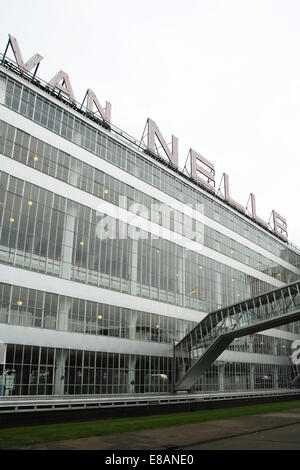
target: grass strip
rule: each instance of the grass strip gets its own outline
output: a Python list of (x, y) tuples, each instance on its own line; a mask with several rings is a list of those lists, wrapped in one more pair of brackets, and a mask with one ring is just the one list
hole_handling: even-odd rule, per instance
[(238, 407), (210, 410), (204, 410), (189, 412), (161, 415), (145, 416), (125, 418), (114, 418), (84, 422), (77, 422), (36, 426), (31, 426), (0, 429), (0, 448), (20, 447), (42, 443), (99, 436), (129, 432), (134, 432), (148, 429), (163, 428), (212, 421), (216, 420), (247, 416), (287, 410), (296, 408), (300, 408), (300, 401), (293, 401), (254, 405), (242, 406)]

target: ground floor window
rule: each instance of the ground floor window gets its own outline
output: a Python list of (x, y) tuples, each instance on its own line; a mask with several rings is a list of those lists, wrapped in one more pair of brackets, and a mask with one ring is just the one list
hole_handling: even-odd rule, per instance
[[(0, 367), (0, 396), (47, 395), (98, 395), (132, 393), (166, 393), (172, 391), (173, 372), (172, 368), (173, 362), (172, 358), (91, 351), (49, 348), (49, 347), (7, 344), (6, 364)], [(192, 390), (201, 392), (236, 391), (278, 388), (286, 388), (290, 386), (292, 370), (290, 366), (283, 366), (267, 364), (238, 363), (217, 361), (205, 372), (194, 386)], [(176, 375), (178, 379), (182, 371), (177, 370)]]

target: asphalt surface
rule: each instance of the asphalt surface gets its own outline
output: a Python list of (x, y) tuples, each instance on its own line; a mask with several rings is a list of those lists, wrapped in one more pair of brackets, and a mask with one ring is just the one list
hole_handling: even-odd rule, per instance
[(171, 454), (177, 451), (216, 450), (300, 450), (300, 409), (286, 411), (253, 416), (243, 417), (182, 426), (132, 432), (96, 437), (86, 438), (34, 445), (21, 448), (25, 450), (103, 450), (108, 452), (113, 451), (130, 451), (136, 451), (140, 450), (147, 451), (166, 451)]

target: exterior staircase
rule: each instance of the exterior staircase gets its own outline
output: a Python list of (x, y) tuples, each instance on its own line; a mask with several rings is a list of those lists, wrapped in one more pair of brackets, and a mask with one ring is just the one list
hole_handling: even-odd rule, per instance
[(234, 339), (300, 320), (300, 280), (291, 284), (243, 301), (233, 305), (220, 309), (209, 314), (175, 346), (175, 356), (180, 370), (185, 372), (175, 384), (175, 391), (190, 390), (192, 386), (229, 345)]

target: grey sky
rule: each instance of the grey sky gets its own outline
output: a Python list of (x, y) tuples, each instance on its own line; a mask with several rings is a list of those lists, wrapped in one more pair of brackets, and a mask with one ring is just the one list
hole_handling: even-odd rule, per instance
[(154, 119), (169, 143), (172, 133), (179, 138), (180, 167), (182, 167), (191, 147), (215, 164), (217, 187), (224, 171), (229, 174), (231, 197), (245, 206), (252, 191), (256, 196), (258, 215), (268, 221), (273, 208), (287, 219), (290, 241), (300, 246), (300, 227), (298, 221), (299, 181), (300, 69), (298, 54), (300, 39), (300, 0), (157, 0), (114, 0), (56, 1), (15, 0), (1, 4), (0, 31), (0, 52), (4, 52), (9, 32), (18, 39), (25, 61), (37, 52), (44, 56), (37, 75), (47, 81), (60, 69), (65, 70), (70, 76), (76, 100), (81, 102), (88, 87), (92, 88), (104, 106), (106, 99), (112, 103), (112, 123), (140, 140), (148, 116)]

